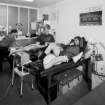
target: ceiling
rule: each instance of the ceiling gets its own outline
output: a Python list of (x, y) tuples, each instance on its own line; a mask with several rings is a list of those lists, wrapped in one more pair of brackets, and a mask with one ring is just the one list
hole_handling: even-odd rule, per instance
[(11, 4), (20, 5), (29, 6), (39, 8), (44, 7), (50, 5), (51, 5), (58, 2), (62, 1), (64, 0), (35, 0), (32, 2), (27, 2), (23, 0), (0, 0), (1, 3), (7, 3)]

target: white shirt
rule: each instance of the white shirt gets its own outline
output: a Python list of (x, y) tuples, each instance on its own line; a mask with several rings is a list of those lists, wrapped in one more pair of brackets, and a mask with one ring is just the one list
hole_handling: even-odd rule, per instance
[(2, 41), (5, 37), (6, 36), (0, 36), (0, 41)]
[(61, 49), (61, 47), (57, 46), (56, 43), (51, 43), (47, 48), (45, 51), (46, 56), (47, 55), (50, 53), (51, 53), (52, 50), (53, 52), (55, 55), (55, 56), (59, 56)]

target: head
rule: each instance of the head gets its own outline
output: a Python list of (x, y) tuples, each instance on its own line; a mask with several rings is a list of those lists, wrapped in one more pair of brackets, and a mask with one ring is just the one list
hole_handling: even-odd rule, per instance
[(45, 33), (48, 34), (49, 34), (49, 32), (51, 28), (49, 24), (46, 24), (45, 27)]
[(74, 38), (74, 44), (76, 45), (80, 45), (80, 43), (81, 37), (78, 36)]
[(23, 27), (22, 23), (16, 23), (16, 29), (21, 31)]
[(81, 51), (84, 51), (87, 45), (87, 42), (84, 37), (82, 37), (78, 36), (74, 38), (74, 43), (75, 45), (79, 45)]

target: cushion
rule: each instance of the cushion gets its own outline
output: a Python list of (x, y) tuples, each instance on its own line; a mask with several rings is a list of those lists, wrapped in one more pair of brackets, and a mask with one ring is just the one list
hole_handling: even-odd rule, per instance
[(77, 69), (72, 69), (70, 70), (69, 70), (65, 72), (58, 74), (54, 76), (54, 79), (61, 83), (61, 85), (64, 85), (68, 83), (68, 81), (71, 81), (76, 78), (83, 73)]

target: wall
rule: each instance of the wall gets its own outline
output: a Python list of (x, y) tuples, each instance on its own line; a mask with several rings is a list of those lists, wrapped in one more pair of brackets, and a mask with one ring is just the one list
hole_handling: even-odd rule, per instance
[[(104, 17), (105, 19), (104, 13), (105, 15), (105, 1), (103, 0), (98, 1), (100, 0), (64, 0), (64, 1), (46, 8), (39, 9), (39, 17), (40, 19), (43, 13), (48, 13), (50, 16), (50, 22), (51, 20), (51, 16), (54, 11), (57, 12), (58, 16), (58, 21), (56, 25), (56, 29), (57, 33), (56, 38), (57, 42), (65, 42), (65, 43), (69, 41), (70, 38), (76, 35), (84, 35), (88, 38), (92, 37), (96, 39), (97, 40), (103, 41), (104, 43), (103, 35), (104, 37), (105, 29), (104, 31), (105, 25), (105, 21)], [(85, 10), (86, 8), (95, 7), (97, 7), (95, 6), (102, 8), (103, 12), (103, 25), (101, 26), (79, 26), (79, 14)]]

